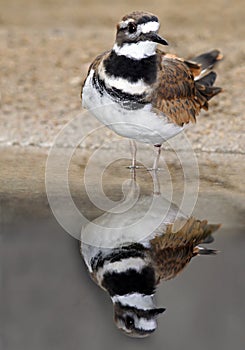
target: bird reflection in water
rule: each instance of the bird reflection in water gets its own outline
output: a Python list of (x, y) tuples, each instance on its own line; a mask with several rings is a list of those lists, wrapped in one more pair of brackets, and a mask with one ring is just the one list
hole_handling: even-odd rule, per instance
[[(138, 189), (136, 181), (131, 179), (131, 187), (125, 202), (125, 207), (122, 206), (104, 214), (88, 224), (82, 229), (81, 238), (81, 253), (92, 278), (102, 289), (109, 293), (114, 307), (114, 319), (117, 327), (127, 335), (135, 337), (146, 337), (157, 329), (157, 316), (165, 311), (165, 309), (156, 307), (154, 301), (156, 289), (160, 282), (176, 277), (190, 261), (194, 256), (216, 254), (216, 250), (209, 249), (202, 245), (213, 241), (212, 233), (218, 229), (221, 225), (210, 224), (205, 220), (199, 220), (193, 217), (188, 217), (174, 204), (169, 202), (160, 192), (155, 172), (155, 192), (150, 196), (138, 196)], [(130, 202), (132, 207), (128, 208)]]

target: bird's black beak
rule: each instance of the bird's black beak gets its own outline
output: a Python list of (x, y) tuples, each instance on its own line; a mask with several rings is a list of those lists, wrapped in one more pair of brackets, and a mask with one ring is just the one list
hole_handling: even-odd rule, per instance
[(168, 45), (168, 42), (163, 38), (156, 33), (152, 32), (151, 33), (147, 33), (145, 36), (147, 40), (158, 43), (158, 44), (167, 45)]

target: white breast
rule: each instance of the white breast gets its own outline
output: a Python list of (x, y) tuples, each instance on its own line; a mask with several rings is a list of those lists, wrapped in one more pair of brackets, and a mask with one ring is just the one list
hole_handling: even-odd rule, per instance
[(83, 96), (82, 94), (83, 107), (87, 108), (97, 119), (118, 134), (125, 137), (134, 139), (140, 142), (151, 144), (161, 144), (168, 139), (176, 135), (184, 129), (184, 128), (172, 123), (169, 123), (167, 117), (163, 114), (159, 115), (154, 112), (150, 104), (145, 105), (143, 108), (134, 110), (125, 109), (120, 103), (114, 101), (108, 93), (105, 90), (102, 97), (99, 92), (93, 85), (92, 81), (94, 70), (91, 70), (83, 89)]

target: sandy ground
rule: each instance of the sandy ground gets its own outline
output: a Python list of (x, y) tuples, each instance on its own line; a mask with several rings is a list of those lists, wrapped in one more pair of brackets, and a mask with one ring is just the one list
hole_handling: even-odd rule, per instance
[[(85, 76), (89, 64), (97, 54), (112, 47), (117, 22), (124, 14), (136, 9), (145, 9), (158, 15), (162, 24), (160, 31), (170, 44), (167, 50), (183, 57), (189, 57), (213, 48), (218, 48), (223, 52), (225, 59), (217, 68), (218, 76), (217, 85), (224, 87), (224, 92), (211, 101), (209, 112), (200, 114), (197, 125), (193, 125), (187, 132), (195, 150), (239, 153), (243, 153), (245, 144), (244, 121), (244, 78), (245, 71), (244, 12), (243, 0), (232, 1), (216, 0), (211, 2), (201, 1), (146, 1), (122, 2), (102, 1), (84, 1), (72, 0), (68, 3), (64, 1), (31, 1), (25, 0), (4, 2), (0, 0), (0, 57), (1, 85), (0, 145), (12, 145), (46, 147), (51, 146), (58, 131), (78, 114), (82, 112), (80, 98), (80, 84)], [(83, 124), (92, 129), (100, 125), (92, 116), (83, 115)], [(85, 147), (89, 147), (96, 142), (98, 144), (102, 141), (92, 139)], [(103, 139), (110, 139), (111, 135), (108, 131)]]

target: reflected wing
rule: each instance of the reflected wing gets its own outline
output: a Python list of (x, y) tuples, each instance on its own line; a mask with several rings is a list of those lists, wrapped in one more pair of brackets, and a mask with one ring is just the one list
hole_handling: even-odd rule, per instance
[(151, 248), (152, 260), (155, 266), (157, 273), (158, 283), (162, 279), (167, 280), (174, 277), (188, 264), (192, 257), (198, 254), (212, 254), (216, 251), (205, 249), (201, 250), (197, 247), (201, 242), (205, 242), (209, 236), (221, 226), (219, 225), (211, 225), (205, 220), (201, 221), (197, 220), (193, 217), (190, 217), (183, 225), (183, 220), (167, 226), (166, 233), (151, 240)]

